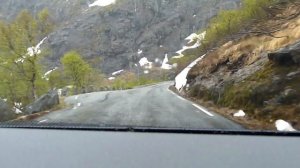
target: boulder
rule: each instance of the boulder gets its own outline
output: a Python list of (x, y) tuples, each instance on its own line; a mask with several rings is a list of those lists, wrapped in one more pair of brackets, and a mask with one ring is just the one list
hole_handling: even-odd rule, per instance
[(297, 99), (299, 95), (299, 94), (296, 90), (292, 89), (288, 89), (284, 90), (281, 94), (280, 98), (280, 102), (284, 104), (289, 104), (294, 102), (298, 100)]
[(37, 100), (33, 103), (29, 105), (25, 108), (25, 113), (30, 114), (32, 114), (40, 112), (51, 109), (52, 108), (59, 104), (59, 96), (57, 91), (51, 91), (46, 94), (42, 96)]
[(264, 102), (266, 106), (267, 105), (272, 105), (274, 106), (284, 104), (290, 104), (295, 103), (297, 102), (299, 98), (298, 98), (300, 94), (295, 90), (293, 89), (288, 89), (290, 88), (286, 89), (278, 95), (272, 99)]
[(299, 42), (295, 44), (282, 49), (276, 52), (270, 53), (268, 55), (268, 59), (273, 62), (279, 65), (300, 65), (300, 42)]
[(269, 60), (279, 65), (291, 65), (300, 64), (300, 55), (293, 55), (293, 52), (280, 52), (276, 53), (269, 53), (268, 56)]
[(16, 116), (14, 112), (12, 110), (6, 103), (4, 100), (0, 99), (0, 122), (5, 121), (11, 120), (15, 118)]

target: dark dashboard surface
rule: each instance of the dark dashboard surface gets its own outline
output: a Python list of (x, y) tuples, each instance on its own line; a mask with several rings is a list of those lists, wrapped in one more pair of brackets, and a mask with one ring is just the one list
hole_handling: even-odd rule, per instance
[(145, 133), (123, 132), (89, 131), (62, 130), (23, 129), (1, 128), (0, 131), (0, 168), (123, 168), (197, 168), (201, 167), (210, 168), (234, 168), (232, 167), (257, 168), (261, 167), (280, 168), (287, 167), (291, 168), (300, 166), (300, 137), (274, 136), (257, 136), (235, 135), (182, 134), (164, 133)]

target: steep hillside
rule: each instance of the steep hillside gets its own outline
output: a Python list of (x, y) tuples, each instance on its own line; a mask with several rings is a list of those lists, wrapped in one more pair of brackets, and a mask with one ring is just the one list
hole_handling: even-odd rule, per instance
[[(52, 34), (49, 39), (49, 45), (53, 52), (49, 58), (51, 63), (58, 64), (59, 57), (65, 52), (69, 50), (75, 49), (87, 58), (92, 59), (101, 56), (103, 62), (98, 66), (106, 73), (111, 73), (121, 69), (128, 68), (135, 64), (143, 57), (147, 57), (149, 61), (153, 62), (157, 58), (162, 59), (166, 53), (172, 53), (181, 47), (181, 41), (191, 33), (206, 25), (207, 21), (216, 14), (219, 9), (226, 9), (236, 7), (236, 1), (230, 1), (226, 2), (220, 1), (210, 2), (206, 0), (202, 1), (191, 0), (187, 1), (177, 0), (168, 1), (154, 0), (146, 1), (125, 0), (121, 1), (117, 1), (117, 4), (105, 8), (97, 7), (89, 8), (78, 17), (74, 21), (58, 30)], [(137, 54), (138, 50), (144, 51), (141, 55)], [(206, 2), (206, 6), (204, 6), (202, 2)]]
[(32, 14), (36, 14), (41, 10), (45, 8), (48, 8), (51, 12), (52, 17), (56, 22), (57, 24), (70, 21), (70, 19), (75, 17), (79, 15), (84, 10), (88, 8), (88, 5), (89, 1), (87, 0), (25, 0), (27, 1), (21, 0), (0, 0), (0, 19), (9, 21), (13, 19), (14, 19), (21, 10), (27, 10), (31, 12)]
[[(188, 75), (188, 80), (190, 87), (186, 93), (197, 101), (200, 99), (204, 103), (210, 101), (209, 105), (221, 113), (229, 117), (242, 123), (250, 128), (273, 129), (275, 120), (284, 119), (290, 121), (296, 128), (300, 128), (299, 108), (300, 96), (299, 84), (300, 78), (299, 68), (300, 62), (300, 5), (297, 1), (293, 3), (280, 3), (274, 6), (269, 7), (270, 11), (270, 16), (265, 19), (253, 21), (237, 33), (231, 36), (231, 40), (224, 40), (223, 44), (217, 48), (207, 53), (203, 59), (196, 64), (191, 70)], [(244, 110), (247, 117), (234, 117), (233, 114), (240, 109)], [(226, 107), (232, 108), (238, 110), (231, 110)]]
[[(121, 69), (128, 68), (135, 64), (143, 57), (147, 57), (149, 61), (153, 62), (157, 58), (162, 61), (166, 53), (172, 54), (180, 48), (182, 40), (193, 32), (202, 28), (206, 25), (209, 19), (222, 9), (230, 9), (238, 7), (239, 0), (219, 1), (221, 0), (126, 0), (117, 0), (116, 4), (106, 7), (88, 6), (95, 1), (89, 0), (50, 0), (1, 0), (0, 14), (0, 18), (7, 20), (11, 19), (22, 9), (27, 9), (34, 13), (45, 7), (49, 9), (51, 14), (57, 25), (56, 31), (49, 36), (47, 44), (43, 46), (51, 48), (51, 53), (44, 62), (50, 69), (59, 65), (59, 58), (66, 52), (70, 50), (76, 50), (82, 54), (86, 59), (93, 62), (106, 73), (111, 73)], [(142, 50), (144, 54), (138, 55), (138, 50)], [(99, 61), (98, 57), (103, 58)]]

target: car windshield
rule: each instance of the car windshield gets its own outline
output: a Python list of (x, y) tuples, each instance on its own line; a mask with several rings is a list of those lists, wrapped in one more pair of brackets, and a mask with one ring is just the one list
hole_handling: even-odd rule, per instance
[(14, 126), (20, 125), (51, 126), (77, 125), (107, 128), (132, 128), (141, 127), (150, 129), (161, 128), (167, 129), (241, 131), (296, 131), (300, 129), (300, 0), (294, 0), (27, 0), (0, 0), (0, 124)]

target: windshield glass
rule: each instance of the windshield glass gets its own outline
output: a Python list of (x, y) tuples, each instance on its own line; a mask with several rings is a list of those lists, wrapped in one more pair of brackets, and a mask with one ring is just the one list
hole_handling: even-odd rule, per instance
[(294, 0), (28, 0), (0, 0), (0, 120), (2, 124), (34, 123), (40, 125), (91, 125), (105, 127), (135, 127), (211, 130), (238, 130), (298, 131), (300, 126), (300, 0)]

